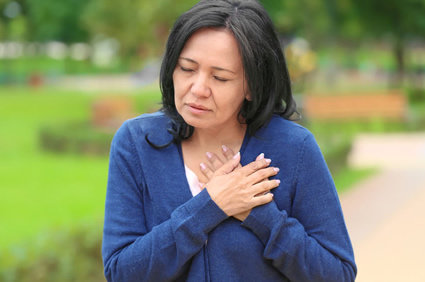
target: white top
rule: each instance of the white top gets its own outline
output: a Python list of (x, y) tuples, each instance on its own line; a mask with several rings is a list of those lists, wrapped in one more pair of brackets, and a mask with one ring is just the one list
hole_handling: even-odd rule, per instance
[(195, 196), (201, 192), (201, 185), (197, 176), (192, 170), (185, 165), (185, 170), (186, 176), (191, 192), (193, 196)]

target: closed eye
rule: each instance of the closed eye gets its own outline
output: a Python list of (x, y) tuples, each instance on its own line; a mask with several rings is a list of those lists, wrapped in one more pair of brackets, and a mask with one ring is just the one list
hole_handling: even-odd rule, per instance
[(185, 72), (192, 72), (193, 70), (194, 69), (187, 68), (180, 66), (180, 69)]
[(219, 81), (224, 82), (228, 81), (228, 79), (223, 78), (216, 76), (214, 76), (215, 79)]

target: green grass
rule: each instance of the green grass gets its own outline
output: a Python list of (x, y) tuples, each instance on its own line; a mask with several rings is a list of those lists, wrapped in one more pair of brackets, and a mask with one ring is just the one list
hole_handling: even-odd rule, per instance
[[(90, 118), (91, 102), (100, 97), (101, 93), (84, 93), (52, 89), (40, 89), (0, 87), (0, 189), (1, 193), (0, 202), (0, 249), (18, 243), (34, 236), (44, 230), (54, 227), (75, 224), (83, 220), (92, 219), (98, 219), (102, 217), (106, 186), (108, 162), (108, 157), (96, 157), (52, 154), (41, 151), (38, 141), (38, 131), (41, 126), (47, 123), (58, 123), (77, 120), (86, 120)], [(143, 111), (144, 104), (150, 106), (160, 99), (157, 90), (153, 90), (142, 93), (128, 93), (128, 97), (133, 100), (138, 110)]]
[(339, 194), (346, 192), (356, 184), (378, 172), (378, 170), (376, 169), (371, 168), (363, 169), (354, 169), (346, 167), (344, 167), (334, 174), (334, 179), (335, 185)]

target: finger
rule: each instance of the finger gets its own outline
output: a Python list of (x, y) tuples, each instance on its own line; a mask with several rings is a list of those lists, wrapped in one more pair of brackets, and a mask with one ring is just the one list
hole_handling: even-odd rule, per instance
[(206, 152), (206, 155), (209, 162), (213, 171), (215, 171), (219, 169), (219, 168), (223, 166), (224, 162), (215, 154), (210, 152)]
[(237, 167), (240, 162), (240, 152), (239, 152), (235, 155), (220, 168), (214, 173), (217, 175), (222, 175), (227, 174), (231, 172)]
[(256, 160), (260, 160), (264, 158), (264, 153), (262, 153), (258, 155), (256, 159)]
[(277, 188), (280, 184), (280, 180), (278, 179), (272, 179), (274, 180), (265, 181), (256, 184), (252, 186), (252, 192), (254, 196), (262, 195), (271, 190), (272, 189)]
[(270, 202), (273, 200), (273, 196), (275, 196), (271, 193), (269, 193), (262, 195), (253, 197), (251, 203), (252, 208), (269, 203)]
[(200, 163), (200, 169), (201, 171), (208, 180), (210, 180), (212, 177), (214, 173), (210, 168), (210, 167), (203, 163)]
[[(226, 160), (228, 160), (232, 159), (235, 154), (234, 154), (233, 150), (228, 147), (224, 145), (222, 145), (222, 149), (223, 155)], [(238, 167), (242, 167), (242, 166), (239, 162)]]
[(248, 181), (251, 183), (258, 183), (268, 179), (270, 177), (277, 175), (278, 171), (279, 173), (279, 168), (275, 167), (268, 167), (257, 170), (250, 175), (248, 177)]
[(222, 145), (222, 149), (223, 155), (226, 159), (227, 160), (228, 160), (232, 159), (235, 154), (234, 154), (233, 150), (228, 147), (224, 145)]
[(257, 171), (270, 165), (271, 161), (270, 159), (262, 158), (261, 159), (254, 161), (246, 165), (240, 169), (240, 171), (243, 175), (247, 176), (252, 174)]

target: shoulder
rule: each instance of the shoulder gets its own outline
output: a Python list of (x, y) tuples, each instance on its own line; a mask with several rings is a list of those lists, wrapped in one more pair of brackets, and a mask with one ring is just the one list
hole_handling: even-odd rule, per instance
[(159, 111), (156, 112), (143, 114), (134, 118), (130, 119), (125, 122), (124, 122), (123, 126), (127, 126), (133, 130), (138, 129), (140, 129), (144, 131), (148, 131), (159, 127), (157, 126), (163, 127), (167, 127), (170, 120), (163, 112)]
[(270, 121), (255, 134), (259, 138), (263, 139), (270, 140), (277, 143), (282, 142), (296, 144), (304, 143), (305, 140), (309, 138), (313, 138), (312, 134), (309, 130), (293, 121), (288, 120), (281, 117), (277, 115), (273, 115)]
[(162, 112), (158, 111), (158, 112), (143, 114), (134, 118), (128, 120), (123, 123), (116, 133), (115, 139), (128, 138), (130, 137), (131, 139), (136, 140), (143, 138), (144, 139), (146, 135), (149, 135), (149, 139), (157, 141), (160, 143), (169, 142), (172, 137), (167, 130), (170, 126), (171, 119)]

